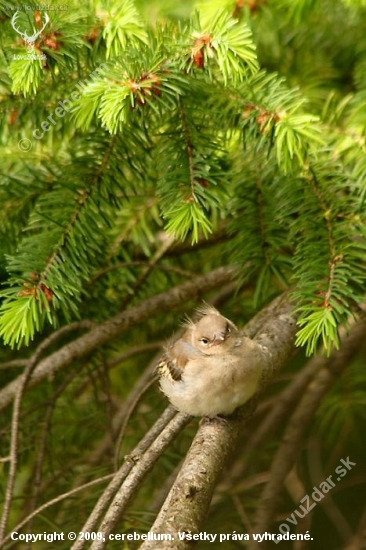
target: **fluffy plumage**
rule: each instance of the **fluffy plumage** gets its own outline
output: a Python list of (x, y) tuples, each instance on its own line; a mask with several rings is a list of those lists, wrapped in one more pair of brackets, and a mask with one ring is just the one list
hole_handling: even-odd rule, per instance
[(160, 376), (160, 387), (173, 405), (180, 411), (196, 416), (213, 416), (231, 414), (237, 407), (245, 403), (257, 391), (262, 372), (262, 348), (252, 340), (244, 336), (230, 320), (222, 316), (215, 308), (206, 305), (198, 311), (198, 321), (188, 320), (184, 325), (186, 329), (181, 338), (167, 345), (164, 355), (160, 361), (157, 369)]

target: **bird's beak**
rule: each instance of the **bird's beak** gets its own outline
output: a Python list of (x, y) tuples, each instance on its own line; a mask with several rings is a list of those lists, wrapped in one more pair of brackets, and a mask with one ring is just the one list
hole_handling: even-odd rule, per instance
[(220, 345), (218, 344), (222, 343), (225, 339), (225, 337), (223, 333), (221, 332), (217, 333), (215, 333), (214, 338), (212, 344), (212, 346)]

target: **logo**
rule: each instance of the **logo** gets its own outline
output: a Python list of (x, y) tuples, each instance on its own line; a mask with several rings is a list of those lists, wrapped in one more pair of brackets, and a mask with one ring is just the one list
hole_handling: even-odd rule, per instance
[(12, 26), (15, 31), (22, 36), (27, 45), (28, 48), (33, 49), (36, 40), (41, 34), (44, 29), (48, 23), (50, 19), (47, 13), (45, 15), (45, 21), (42, 28), (41, 29), (30, 36), (26, 33), (28, 32), (23, 32), (14, 25), (16, 25), (16, 21), (19, 15), (18, 11), (16, 11), (12, 18), (11, 23)]

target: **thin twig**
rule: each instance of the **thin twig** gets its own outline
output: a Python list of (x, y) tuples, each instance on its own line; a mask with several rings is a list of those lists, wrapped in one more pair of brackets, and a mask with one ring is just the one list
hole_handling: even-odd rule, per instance
[(241, 520), (243, 525), (247, 532), (251, 532), (252, 528), (252, 526), (249, 517), (246, 512), (240, 499), (237, 494), (235, 494), (231, 497), (238, 514)]
[(164, 342), (159, 340), (159, 341), (143, 344), (138, 346), (132, 347), (125, 351), (118, 354), (107, 361), (106, 366), (109, 369), (111, 369), (125, 361), (126, 361), (135, 356), (141, 354), (154, 350), (162, 348)]
[[(138, 379), (129, 395), (120, 407), (112, 422), (112, 430), (114, 433), (121, 430), (126, 418), (126, 412), (130, 409), (131, 404), (135, 402), (136, 396), (138, 396), (145, 390), (146, 384), (152, 379), (153, 372), (156, 367), (158, 356), (155, 356), (150, 362), (150, 363)], [(112, 444), (109, 434), (102, 439), (102, 440), (91, 454), (89, 460), (89, 464), (98, 464), (104, 455), (105, 456)], [(119, 363), (127, 357), (129, 352), (117, 356), (110, 360), (107, 364), (109, 368)], [(135, 350), (146, 350), (148, 346), (142, 346), (139, 348), (131, 348)], [(155, 342), (153, 349), (157, 347), (161, 347), (162, 343), (158, 346)]]
[(356, 533), (345, 547), (344, 550), (361, 550), (366, 548), (366, 507), (365, 507), (362, 514)]
[(91, 546), (91, 550), (100, 550), (104, 549), (107, 543), (109, 535), (123, 514), (126, 508), (132, 499), (138, 488), (145, 477), (149, 472), (163, 452), (174, 439), (177, 435), (188, 423), (192, 417), (183, 413), (177, 413), (175, 417), (166, 425), (164, 429), (156, 438), (148, 449), (134, 463), (133, 467), (124, 481), (120, 486), (115, 496), (106, 513), (98, 531), (103, 532), (105, 540), (95, 540)]
[[(340, 509), (336, 504), (330, 492), (319, 503), (344, 542), (351, 540), (353, 536), (353, 531), (348, 521)], [(319, 439), (313, 438), (309, 442), (310, 446), (308, 454), (309, 468), (310, 479), (311, 479), (313, 485), (319, 486), (322, 481), (326, 479), (321, 462), (321, 455), (319, 445)]]
[[(113, 478), (99, 499), (92, 512), (88, 518), (81, 531), (86, 532), (98, 531), (97, 526), (101, 519), (105, 511), (121, 486), (123, 482), (127, 477), (135, 464), (145, 452), (154, 442), (159, 435), (169, 423), (178, 413), (173, 407), (169, 406), (131, 453), (125, 458), (125, 462), (121, 467), (118, 472), (114, 474)], [(82, 550), (86, 541), (79, 540), (74, 543), (71, 550)]]
[(193, 272), (172, 266), (162, 264), (158, 264), (151, 261), (129, 261), (121, 262), (112, 265), (100, 271), (95, 275), (91, 278), (91, 283), (99, 279), (106, 274), (118, 269), (129, 267), (143, 267), (153, 269), (158, 269), (169, 272), (177, 274), (189, 279), (193, 278), (196, 275)]
[(0, 370), (5, 370), (9, 368), (17, 368), (24, 367), (28, 364), (29, 360), (30, 359), (25, 358), (23, 359), (21, 358), (9, 361), (0, 364)]
[[(257, 449), (269, 433), (273, 434), (281, 425), (284, 418), (286, 418), (290, 412), (297, 403), (315, 374), (324, 364), (325, 358), (314, 358), (307, 364), (303, 370), (299, 372), (293, 380), (274, 401), (272, 406), (264, 419), (249, 439), (244, 451), (245, 465), (249, 465), (249, 458), (253, 451)], [(242, 469), (241, 476), (245, 473)]]
[(37, 364), (38, 359), (43, 349), (38, 349), (38, 352), (35, 353), (25, 369), (17, 388), (13, 406), (13, 413), (11, 427), (10, 453), (10, 466), (7, 485), (6, 487), (4, 503), (0, 526), (0, 547), (3, 542), (9, 517), (12, 501), (18, 462), (18, 445), (19, 423), (20, 410), (23, 396), (28, 382)]
[(173, 244), (175, 240), (173, 236), (169, 236), (161, 243), (160, 247), (156, 251), (148, 265), (142, 271), (142, 272), (137, 279), (134, 285), (131, 293), (126, 295), (125, 299), (121, 302), (121, 309), (125, 309), (127, 306), (138, 293), (141, 288), (156, 264), (163, 257), (167, 251)]
[(132, 414), (142, 397), (151, 386), (157, 381), (158, 377), (154, 376), (153, 378), (146, 383), (144, 387), (142, 387), (140, 391), (135, 393), (133, 397), (129, 402), (128, 407), (125, 408), (125, 415), (121, 426), (119, 432), (115, 449), (115, 470), (118, 470), (119, 462), (119, 454), (121, 445), (127, 426)]
[[(227, 228), (223, 225), (206, 239), (202, 239), (197, 243), (193, 245), (188, 241), (177, 242), (169, 249), (165, 255), (166, 258), (176, 257), (180, 258), (183, 254), (195, 254), (199, 251), (207, 249), (220, 243), (225, 242), (231, 239), (233, 235), (228, 233)], [(134, 258), (136, 260), (142, 260), (147, 257), (141, 253), (135, 255)]]
[(28, 364), (20, 378), (15, 391), (15, 397), (13, 407), (13, 413), (11, 427), (10, 454), (10, 465), (3, 509), (0, 525), (0, 546), (4, 538), (9, 517), (12, 501), (18, 462), (18, 442), (20, 411), (23, 396), (26, 388), (36, 367), (41, 355), (45, 350), (62, 336), (74, 330), (82, 328), (91, 328), (90, 321), (81, 321), (68, 326), (63, 327), (59, 330), (51, 335), (42, 342), (29, 360)]
[[(84, 484), (58, 496), (43, 504), (26, 517), (19, 523), (13, 528), (12, 532), (17, 531), (21, 531), (30, 521), (50, 507), (74, 495), (83, 490), (94, 486), (100, 483), (110, 480), (115, 474), (109, 474), (96, 479)], [(3, 542), (4, 544), (11, 539), (11, 532), (4, 538)]]
[[(39, 497), (41, 484), (42, 470), (43, 463), (46, 455), (47, 446), (47, 442), (50, 435), (50, 430), (53, 413), (58, 399), (62, 394), (74, 378), (80, 373), (80, 369), (72, 371), (54, 393), (52, 397), (48, 402), (45, 418), (43, 425), (41, 440), (40, 444), (36, 445), (39, 447), (38, 455), (36, 460), (35, 471), (32, 477), (32, 484), (33, 494), (31, 498), (29, 507), (30, 513), (36, 509), (38, 497)], [(28, 532), (32, 532), (31, 523), (27, 527)]]

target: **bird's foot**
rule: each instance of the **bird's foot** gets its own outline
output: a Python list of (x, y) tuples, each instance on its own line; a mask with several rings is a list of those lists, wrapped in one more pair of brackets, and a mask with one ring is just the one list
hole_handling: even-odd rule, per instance
[(228, 425), (228, 420), (224, 417), (220, 415), (216, 415), (212, 417), (208, 416), (203, 417), (200, 422), (200, 426), (202, 424), (211, 423), (216, 421), (219, 422), (224, 425)]

